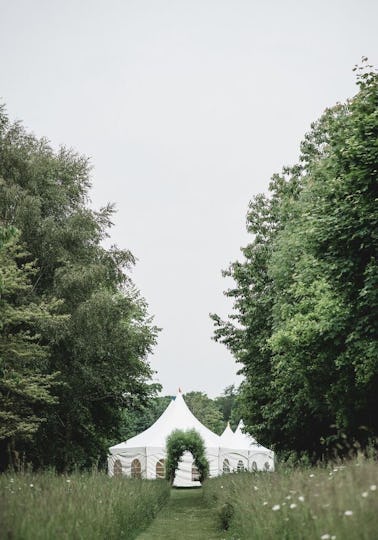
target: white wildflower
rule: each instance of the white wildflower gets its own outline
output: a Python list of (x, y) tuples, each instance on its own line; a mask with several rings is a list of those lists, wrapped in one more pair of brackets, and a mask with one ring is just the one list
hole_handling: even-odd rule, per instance
[(377, 487), (375, 484), (373, 485), (371, 485), (370, 488), (371, 491), (376, 491)]
[(313, 478), (315, 476), (312, 472), (309, 476), (311, 478)]
[(12, 477), (10, 480), (10, 483), (14, 483), (14, 479)]
[(298, 496), (298, 500), (301, 502), (304, 502), (304, 496), (300, 495), (302, 496)]
[(353, 515), (353, 511), (349, 510), (346, 510), (344, 513), (345, 516), (351, 516)]
[(331, 535), (327, 533), (325, 535), (324, 533), (321, 537), (320, 536), (321, 540), (330, 540), (331, 536)]
[(66, 482), (69, 483), (72, 481), (69, 479), (67, 479)]
[(254, 490), (257, 491), (258, 491), (258, 487), (256, 486), (254, 486)]
[(30, 486), (32, 489), (34, 486), (34, 484), (31, 483)]
[(223, 489), (223, 485), (221, 485), (220, 488)]
[(366, 491), (364, 492), (360, 495), (364, 498), (368, 497), (368, 492)]
[(292, 498), (291, 495), (289, 495), (285, 497), (288, 501), (289, 500)]
[(293, 509), (297, 507), (296, 503), (291, 503), (290, 505), (290, 509)]
[(280, 506), (281, 505), (277, 504), (273, 506), (272, 509), (273, 511), (277, 511), (280, 510)]
[(263, 502), (263, 506), (265, 506), (269, 504), (267, 503), (269, 502), (265, 501)]
[(336, 540), (336, 535), (332, 535), (331, 538), (331, 540)]

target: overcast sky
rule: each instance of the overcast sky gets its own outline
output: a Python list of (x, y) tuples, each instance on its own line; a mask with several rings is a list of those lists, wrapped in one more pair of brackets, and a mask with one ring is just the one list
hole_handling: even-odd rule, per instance
[(240, 381), (236, 374), (238, 367), (225, 347), (212, 341), (211, 311), (226, 316), (232, 306), (222, 293), (230, 284), (220, 275), (230, 262), (240, 257), (240, 248), (249, 240), (244, 228), (248, 202), (258, 192), (266, 192), (271, 174), (297, 161), (300, 141), (325, 108), (354, 95), (356, 88), (352, 68), (365, 55), (378, 66), (378, 2), (371, 0), (265, 0), (121, 0), (0, 0), (0, 96), (12, 119), (21, 119), (36, 135), (48, 137), (55, 148), (64, 143), (91, 157), (93, 166), (92, 204), (96, 207), (115, 201), (117, 210), (111, 241), (131, 250), (139, 260), (132, 276), (148, 303), (157, 325), (163, 328), (151, 363), (166, 393), (174, 393), (180, 385), (184, 391), (201, 390), (215, 396), (232, 383)]

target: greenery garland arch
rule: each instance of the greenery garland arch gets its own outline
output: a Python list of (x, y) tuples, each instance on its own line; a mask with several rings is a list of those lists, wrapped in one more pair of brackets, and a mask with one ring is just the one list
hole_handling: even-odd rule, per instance
[(172, 485), (174, 480), (176, 471), (182, 456), (185, 451), (189, 451), (193, 456), (195, 464), (199, 472), (199, 478), (201, 483), (208, 477), (209, 471), (209, 465), (205, 453), (205, 445), (203, 439), (195, 429), (185, 431), (181, 430), (175, 430), (168, 436), (166, 446), (167, 453), (166, 466), (166, 478)]

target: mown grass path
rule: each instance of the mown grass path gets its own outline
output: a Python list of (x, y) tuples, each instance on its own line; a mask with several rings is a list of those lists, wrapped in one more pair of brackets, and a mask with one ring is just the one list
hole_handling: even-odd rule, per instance
[(202, 489), (192, 489), (172, 489), (171, 496), (167, 505), (163, 507), (156, 518), (146, 531), (139, 535), (137, 540), (222, 540), (222, 534), (216, 530), (216, 525), (214, 513), (204, 502)]

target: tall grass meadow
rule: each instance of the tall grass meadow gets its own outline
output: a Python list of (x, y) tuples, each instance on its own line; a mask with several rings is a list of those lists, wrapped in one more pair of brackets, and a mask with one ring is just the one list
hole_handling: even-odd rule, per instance
[(378, 464), (371, 461), (355, 461), (326, 468), (290, 469), (283, 469), (273, 473), (242, 473), (224, 476), (209, 480), (204, 487), (205, 499), (217, 515), (218, 527), (223, 530), (225, 539), (234, 540), (370, 540), (378, 538)]
[(75, 474), (68, 476), (59, 476), (53, 473), (48, 472), (37, 474), (4, 474), (0, 476), (0, 538), (10, 540), (73, 540), (80, 539), (91, 540), (134, 539), (140, 531), (146, 528), (169, 497), (170, 489), (168, 482), (161, 480), (150, 481), (146, 480), (119, 478), (110, 478), (101, 473)]

